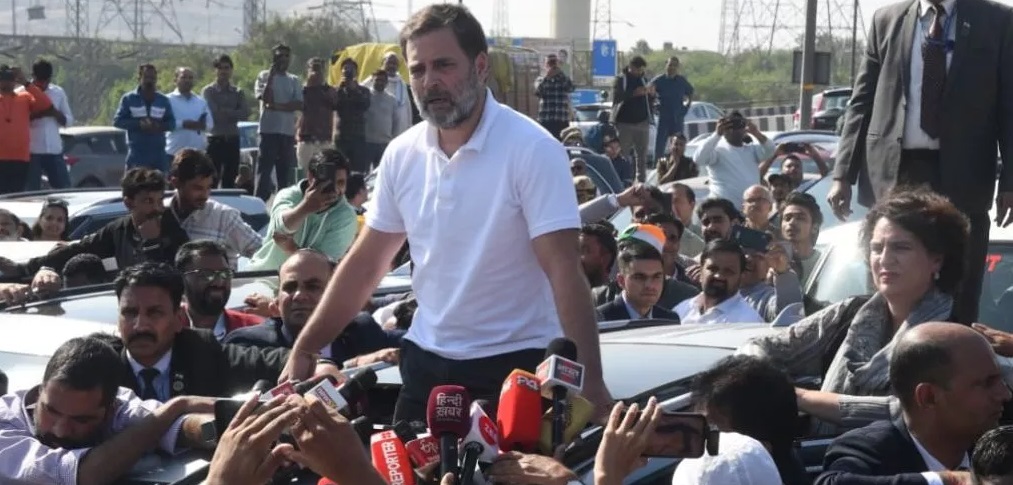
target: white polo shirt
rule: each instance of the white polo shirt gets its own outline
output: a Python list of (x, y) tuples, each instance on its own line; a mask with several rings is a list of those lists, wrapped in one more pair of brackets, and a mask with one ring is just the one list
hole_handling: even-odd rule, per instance
[(388, 233), (406, 233), (415, 267), (412, 282), (419, 306), (406, 338), (428, 351), (455, 360), (481, 358), (524, 349), (543, 347), (562, 333), (549, 281), (538, 263), (531, 240), (550, 232), (581, 227), (567, 154), (561, 144), (534, 121), (497, 102), (488, 90), (483, 115), (472, 138), (450, 158), (438, 146), (438, 130), (427, 122), (419, 123), (390, 142), (379, 165), (373, 208), (365, 214), (370, 228)]

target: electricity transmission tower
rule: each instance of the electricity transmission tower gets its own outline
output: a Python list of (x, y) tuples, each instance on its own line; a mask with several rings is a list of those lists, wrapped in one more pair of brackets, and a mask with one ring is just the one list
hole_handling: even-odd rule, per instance
[(89, 6), (87, 0), (64, 0), (66, 13), (65, 20), (66, 24), (65, 33), (67, 36), (78, 40), (91, 36), (89, 20)]
[(594, 0), (594, 5), (592, 35), (592, 39), (612, 39), (612, 19), (611, 0)]
[(492, 38), (510, 38), (508, 0), (494, 0), (493, 9), (493, 23), (491, 31)]
[(361, 34), (367, 39), (378, 40), (380, 36), (374, 13), (372, 0), (326, 0), (321, 6), (309, 8), (313, 10), (323, 10), (325, 14), (336, 18), (351, 30)]
[(242, 27), (243, 39), (248, 41), (252, 38), (258, 26), (264, 24), (267, 20), (266, 0), (244, 0), (242, 9), (243, 17), (243, 22)]
[(163, 26), (169, 29), (180, 42), (184, 41), (183, 35), (179, 25), (173, 0), (104, 0), (95, 33), (96, 36), (113, 22), (120, 21), (126, 26), (132, 37), (132, 41), (140, 41), (149, 40), (146, 31), (152, 24), (152, 20), (156, 20)]
[[(724, 54), (733, 54), (757, 49), (769, 52), (776, 48), (794, 48), (801, 45), (801, 40), (805, 30), (805, 0), (722, 0), (719, 51)], [(818, 41), (826, 41), (831, 38), (851, 39), (855, 27), (863, 40), (865, 33), (864, 22), (857, 0), (820, 0), (816, 33)]]

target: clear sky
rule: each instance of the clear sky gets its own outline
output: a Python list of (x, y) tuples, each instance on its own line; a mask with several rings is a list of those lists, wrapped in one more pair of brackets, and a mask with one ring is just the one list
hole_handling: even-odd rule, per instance
[[(628, 49), (640, 38), (646, 39), (653, 47), (660, 47), (663, 42), (670, 41), (675, 45), (696, 49), (717, 50), (722, 0), (612, 0), (613, 37), (617, 39), (621, 49)], [(550, 0), (508, 0), (511, 35), (519, 37), (543, 37), (548, 35), (550, 29), (549, 8)], [(407, 16), (409, 2), (415, 10), (426, 4), (439, 3), (435, 0), (373, 0), (376, 17), (391, 19), (398, 27)], [(488, 30), (492, 26), (493, 0), (464, 0)], [(859, 0), (866, 26), (877, 8), (894, 2), (896, 0)], [(839, 21), (850, 25), (851, 0), (819, 0), (820, 6), (839, 4), (846, 13)], [(760, 0), (738, 0), (740, 5), (750, 2), (759, 4)], [(791, 0), (800, 7), (805, 4), (805, 0)], [(1004, 3), (1013, 4), (1013, 0), (998, 0)], [(761, 0), (773, 5), (774, 0)], [(595, 0), (588, 0), (592, 6), (592, 13)], [(836, 14), (831, 20), (836, 22)]]

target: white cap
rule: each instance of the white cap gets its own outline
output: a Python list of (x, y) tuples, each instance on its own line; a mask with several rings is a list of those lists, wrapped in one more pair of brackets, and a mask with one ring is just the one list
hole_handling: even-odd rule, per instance
[(683, 460), (678, 466), (673, 477), (672, 485), (779, 485), (783, 483), (772, 457), (759, 441), (739, 433), (721, 433), (719, 439), (719, 453), (715, 456), (705, 455), (699, 458)]

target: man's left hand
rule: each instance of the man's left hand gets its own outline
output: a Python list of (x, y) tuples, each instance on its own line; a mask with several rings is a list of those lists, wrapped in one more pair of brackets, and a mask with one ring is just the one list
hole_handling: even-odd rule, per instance
[(1013, 223), (1013, 191), (1004, 191), (998, 193), (996, 200), (996, 223), (1001, 227), (1006, 227)]
[(488, 472), (488, 478), (495, 483), (515, 484), (522, 485), (528, 484), (535, 485), (565, 485), (571, 481), (577, 480), (577, 476), (570, 470), (553, 458), (539, 455), (508, 452), (497, 457)]
[(1013, 357), (1013, 335), (990, 327), (979, 323), (973, 323), (972, 327), (985, 337), (992, 346), (996, 354), (1006, 357)]

